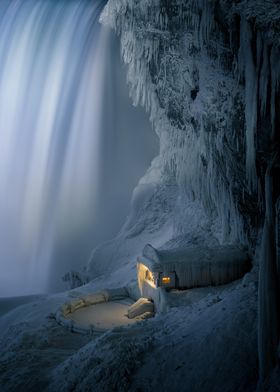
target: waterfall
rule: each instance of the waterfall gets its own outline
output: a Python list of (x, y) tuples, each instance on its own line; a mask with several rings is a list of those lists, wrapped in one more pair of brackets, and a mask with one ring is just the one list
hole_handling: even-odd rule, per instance
[(0, 4), (0, 296), (19, 295), (61, 290), (63, 274), (72, 269), (79, 269), (85, 265), (93, 246), (114, 236), (128, 214), (130, 195), (139, 178), (143, 175), (156, 151), (156, 141), (145, 113), (133, 108), (129, 100), (124, 70), (121, 65), (117, 38), (98, 22), (105, 0), (2, 0)]
[[(124, 208), (119, 203), (129, 204), (128, 199), (120, 195), (118, 200), (111, 195), (117, 194), (122, 187), (116, 185), (121, 181), (117, 155), (123, 155), (123, 141), (130, 125), (123, 123), (121, 128), (113, 124), (114, 118), (118, 117), (117, 123), (121, 123), (120, 114), (124, 108), (117, 107), (123, 100), (124, 90), (118, 86), (119, 73), (125, 74), (120, 65), (118, 49), (108, 30), (97, 21), (106, 0), (2, 0), (0, 4), (0, 296), (47, 292), (52, 284), (58, 290), (60, 283), (49, 284), (51, 280), (58, 282), (68, 270), (86, 263), (93, 245), (112, 236), (128, 211), (119, 212)], [(126, 188), (129, 194), (153, 156), (153, 151), (131, 175), (129, 171), (130, 181)], [(109, 216), (105, 210), (110, 211), (110, 216), (118, 211), (115, 221), (108, 225)], [(148, 119), (139, 119), (142, 128), (148, 129)], [(109, 87), (110, 79), (116, 90)]]
[(94, 1), (9, 0), (1, 2), (0, 11), (0, 258), (2, 266), (0, 284), (2, 294), (13, 281), (13, 294), (17, 286), (20, 292), (31, 292), (46, 291), (53, 248), (58, 235), (68, 230), (78, 231), (88, 227), (92, 218), (98, 180), (98, 155), (100, 120), (106, 39), (106, 32), (97, 21), (105, 2), (101, 0)]

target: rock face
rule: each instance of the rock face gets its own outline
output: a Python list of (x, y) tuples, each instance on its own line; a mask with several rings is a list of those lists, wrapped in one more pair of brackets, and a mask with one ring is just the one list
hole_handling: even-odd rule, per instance
[[(127, 78), (134, 105), (142, 105), (146, 107), (160, 142), (160, 154), (154, 160), (150, 169), (140, 181), (134, 192), (131, 213), (117, 242), (131, 243), (137, 238), (138, 254), (146, 241), (158, 236), (165, 239), (159, 241), (159, 245), (172, 238), (193, 236), (192, 241), (199, 237), (202, 242), (209, 239), (211, 243), (255, 242), (258, 223), (255, 218), (257, 207), (255, 167), (253, 161), (255, 156), (253, 123), (249, 119), (253, 109), (246, 110), (246, 101), (251, 102), (250, 93), (245, 91), (245, 79), (250, 70), (243, 67), (242, 53), (248, 51), (249, 43), (240, 37), (250, 35), (250, 26), (244, 22), (242, 29), (240, 23), (241, 13), (228, 2), (194, 1), (173, 1), (171, 5), (164, 1), (141, 1), (115, 0), (108, 2), (101, 17), (102, 22), (114, 28), (120, 37), (123, 62), (127, 64)], [(104, 261), (103, 268), (113, 261), (108, 261), (112, 249), (119, 248), (114, 241), (94, 253), (89, 266), (100, 274), (98, 259)], [(126, 250), (119, 253), (115, 259), (124, 259), (130, 252), (125, 245)], [(169, 233), (163, 236), (166, 225), (170, 228)]]
[[(127, 77), (133, 102), (145, 106), (160, 141), (160, 154), (155, 159), (149, 171), (141, 180), (134, 193), (131, 213), (118, 238), (104, 247), (99, 248), (91, 260), (90, 269), (94, 272), (97, 265), (102, 265), (101, 272), (115, 262), (116, 266), (123, 261), (133, 260), (147, 241), (160, 248), (167, 240), (170, 245), (182, 243), (186, 245), (197, 243), (203, 245), (215, 244), (246, 243), (254, 250), (266, 215), (271, 214), (271, 233), (277, 231), (276, 207), (280, 199), (279, 177), (280, 165), (279, 150), (280, 140), (278, 107), (280, 103), (280, 36), (279, 31), (280, 13), (278, 0), (244, 0), (238, 1), (220, 0), (156, 1), (140, 0), (109, 0), (102, 14), (102, 22), (114, 28), (120, 37), (122, 57), (128, 67)], [(271, 369), (265, 371), (266, 354), (273, 347), (270, 363), (276, 364), (275, 343), (263, 345), (264, 335), (270, 336), (273, 328), (271, 320), (279, 319), (279, 306), (276, 316), (270, 317), (274, 310), (269, 308), (279, 294), (279, 280), (275, 282), (275, 274), (267, 273), (267, 260), (261, 256), (260, 288), (259, 303), (260, 325), (259, 332), (260, 362), (264, 379)], [(275, 270), (277, 262), (276, 241), (273, 234), (268, 242), (263, 240), (263, 255), (271, 243), (270, 271)], [(265, 172), (271, 177), (270, 194), (265, 195)], [(268, 212), (264, 200), (269, 197), (272, 206)], [(107, 255), (115, 253), (115, 259), (108, 261)]]
[[(246, 142), (245, 99), (243, 86), (237, 81), (243, 71), (238, 68), (238, 59), (239, 47), (229, 32), (224, 8), (220, 8), (222, 22), (216, 18), (214, 2), (187, 2), (175, 1), (176, 9), (161, 2), (149, 6), (149, 2), (123, 2), (109, 2), (103, 14), (103, 21), (112, 25), (121, 36), (123, 60), (128, 64), (128, 79), (131, 89), (131, 95), (135, 104), (144, 104), (151, 115), (151, 120), (160, 139), (160, 172), (156, 176), (158, 185), (174, 184), (175, 199), (173, 208), (175, 212), (176, 230), (181, 233), (186, 225), (182, 211), (191, 200), (199, 200), (201, 208), (212, 222), (216, 219), (218, 226), (214, 230), (220, 241), (225, 242), (243, 238), (246, 231), (240, 213), (249, 194), (246, 183)], [(247, 160), (251, 159), (249, 151)], [(253, 202), (249, 209), (254, 207)]]

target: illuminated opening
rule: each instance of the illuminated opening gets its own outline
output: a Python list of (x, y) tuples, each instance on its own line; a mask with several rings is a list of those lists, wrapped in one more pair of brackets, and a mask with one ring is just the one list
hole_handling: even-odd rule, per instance
[(165, 284), (170, 284), (171, 282), (171, 278), (166, 276), (164, 277), (162, 277), (162, 283)]
[(148, 280), (153, 283), (155, 284), (155, 280), (154, 275), (148, 268), (146, 271), (146, 277), (145, 275), (146, 280)]
[(155, 287), (156, 287), (156, 279), (154, 275), (146, 266), (141, 263), (138, 263), (137, 267), (138, 271), (138, 283), (140, 290), (141, 291), (142, 291), (144, 282), (148, 282), (150, 286)]

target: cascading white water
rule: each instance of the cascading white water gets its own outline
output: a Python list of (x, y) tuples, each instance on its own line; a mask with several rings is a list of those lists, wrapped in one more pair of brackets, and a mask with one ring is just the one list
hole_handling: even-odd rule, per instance
[[(60, 263), (54, 256), (67, 240), (68, 253), (78, 257), (77, 244), (69, 245), (69, 239), (83, 240), (98, 223), (93, 221), (100, 196), (99, 191), (102, 181), (99, 177), (102, 158), (100, 154), (103, 138), (101, 130), (104, 119), (103, 113), (105, 76), (109, 32), (97, 22), (106, 0), (89, 1), (85, 0), (2, 0), (0, 4), (0, 266), (0, 295), (15, 295), (48, 291), (50, 274), (55, 267), (52, 263)], [(85, 249), (83, 256), (90, 250)]]
[[(89, 218), (96, 195), (100, 109), (104, 62), (105, 37), (97, 22), (104, 1), (91, 2), (83, 1), (40, 1), (26, 0), (1, 3), (0, 48), (0, 168), (0, 247), (2, 263), (9, 260), (9, 268), (1, 268), (1, 292), (4, 286), (16, 281), (20, 291), (35, 292), (46, 290), (53, 242), (57, 225), (63, 226), (65, 230), (74, 226), (77, 231)], [(71, 220), (67, 215), (71, 210)]]

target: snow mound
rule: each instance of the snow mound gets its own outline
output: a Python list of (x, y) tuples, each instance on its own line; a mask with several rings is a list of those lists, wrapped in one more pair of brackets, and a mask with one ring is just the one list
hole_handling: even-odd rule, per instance
[(111, 333), (110, 331), (88, 344), (55, 369), (53, 373), (52, 381), (47, 390), (50, 392), (54, 392), (58, 391), (63, 392), (74, 391), (78, 392), (91, 391), (115, 391), (124, 392), (129, 390), (131, 376), (136, 369), (141, 365), (141, 358), (146, 351), (152, 347), (152, 339), (142, 329), (135, 326), (133, 329)]
[(145, 298), (140, 298), (140, 299), (129, 307), (128, 312), (128, 317), (129, 319), (133, 319), (146, 313), (149, 313), (153, 314), (154, 312), (154, 305), (149, 299)]
[[(189, 306), (176, 307), (164, 315), (158, 316), (146, 323), (109, 331), (86, 345), (54, 369), (48, 391), (54, 392), (83, 391), (92, 390), (97, 391), (158, 391), (171, 391), (176, 390), (200, 392), (251, 392), (255, 391), (257, 373), (256, 330), (256, 302), (257, 286), (252, 282), (248, 287), (235, 286), (224, 288), (216, 288), (217, 292), (209, 295)], [(227, 355), (225, 356), (223, 347), (227, 345)], [(216, 376), (219, 368), (219, 377)]]

